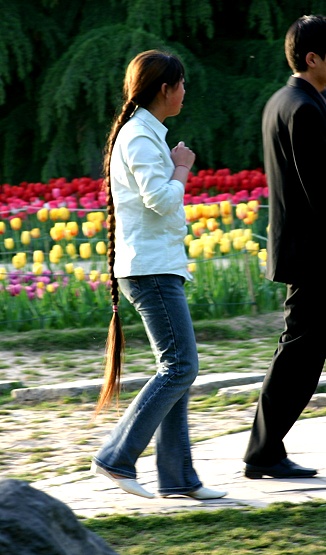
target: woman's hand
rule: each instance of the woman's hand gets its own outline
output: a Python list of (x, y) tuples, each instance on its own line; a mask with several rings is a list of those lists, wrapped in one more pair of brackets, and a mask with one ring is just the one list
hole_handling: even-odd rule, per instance
[(180, 141), (171, 151), (171, 157), (175, 165), (174, 173), (173, 174), (172, 179), (175, 179), (179, 181), (185, 186), (187, 182), (189, 172), (195, 160), (195, 154), (192, 150), (185, 146), (184, 142)]
[(190, 170), (195, 160), (196, 155), (190, 148), (186, 147), (184, 142), (180, 141), (177, 146), (174, 147), (171, 151), (171, 157), (176, 167), (180, 166), (181, 167), (186, 166)]

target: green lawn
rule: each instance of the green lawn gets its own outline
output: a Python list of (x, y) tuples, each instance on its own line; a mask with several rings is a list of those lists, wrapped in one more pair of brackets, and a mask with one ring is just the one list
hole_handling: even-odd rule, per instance
[(241, 555), (253, 554), (276, 555), (314, 555), (326, 553), (326, 502), (314, 502), (299, 505), (287, 504), (275, 504), (265, 509), (224, 509), (217, 511), (197, 511), (169, 516), (112, 516), (83, 521), (86, 526), (104, 538), (119, 555)]

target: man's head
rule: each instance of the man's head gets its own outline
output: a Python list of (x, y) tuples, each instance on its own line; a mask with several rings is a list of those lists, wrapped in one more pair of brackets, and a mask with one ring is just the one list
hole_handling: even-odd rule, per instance
[(301, 17), (291, 25), (286, 35), (285, 42), (285, 52), (288, 64), (294, 73), (299, 73), (306, 72), (308, 68), (307, 59), (307, 54), (312, 53), (316, 54), (323, 60), (325, 60), (326, 54), (326, 17), (321, 15), (310, 15)]

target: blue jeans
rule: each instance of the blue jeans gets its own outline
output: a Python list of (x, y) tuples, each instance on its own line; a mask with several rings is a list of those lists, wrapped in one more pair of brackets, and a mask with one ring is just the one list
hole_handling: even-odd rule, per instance
[(188, 426), (188, 409), (189, 389), (198, 374), (198, 357), (193, 327), (184, 291), (184, 278), (176, 275), (160, 275), (138, 276), (119, 279), (119, 287), (124, 295), (141, 315), (157, 364), (157, 372), (146, 384), (132, 402), (111, 433), (108, 440), (93, 459), (98, 465), (112, 472), (131, 478), (136, 478), (135, 463), (149, 443), (155, 432), (158, 476), (158, 489), (161, 494), (185, 494), (197, 489), (202, 485), (192, 465)]

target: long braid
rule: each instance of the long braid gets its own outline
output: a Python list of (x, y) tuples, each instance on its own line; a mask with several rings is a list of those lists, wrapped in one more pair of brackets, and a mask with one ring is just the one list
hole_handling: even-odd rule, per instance
[(109, 327), (106, 345), (104, 379), (97, 405), (95, 411), (96, 416), (100, 412), (103, 407), (109, 405), (114, 395), (119, 399), (120, 387), (120, 381), (124, 348), (125, 344), (124, 336), (118, 311), (119, 295), (118, 281), (114, 274), (115, 248), (115, 229), (116, 225), (114, 209), (114, 205), (110, 181), (110, 163), (114, 144), (120, 130), (129, 118), (135, 109), (135, 103), (128, 101), (123, 107), (121, 112), (113, 126), (107, 142), (106, 152), (103, 165), (107, 198), (107, 218), (108, 240), (108, 261), (109, 277), (111, 284), (111, 296), (113, 313)]

